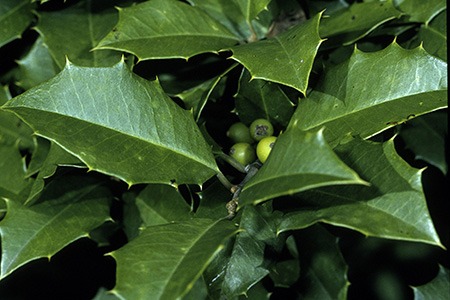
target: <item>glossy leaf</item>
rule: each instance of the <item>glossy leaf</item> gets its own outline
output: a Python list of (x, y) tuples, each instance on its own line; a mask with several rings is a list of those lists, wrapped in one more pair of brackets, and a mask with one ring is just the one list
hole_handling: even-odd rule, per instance
[(251, 180), (245, 184), (239, 199), (240, 205), (253, 204), (284, 195), (290, 195), (302, 191), (328, 185), (349, 184), (365, 184), (354, 171), (344, 164), (325, 142), (322, 131), (314, 132), (304, 132), (296, 126), (291, 126), (291, 128), (279, 136), (267, 160), (261, 168)]
[(278, 85), (267, 81), (255, 79), (251, 80), (250, 74), (245, 70), (241, 75), (238, 93), (236, 96), (236, 111), (241, 121), (247, 124), (251, 124), (255, 120), (259, 118), (263, 118), (271, 121), (272, 124), (277, 125), (282, 128), (286, 127), (294, 110), (294, 105), (285, 94)]
[(350, 283), (347, 279), (347, 266), (340, 251), (337, 238), (326, 231), (323, 227), (316, 225), (301, 231), (296, 236), (299, 246), (299, 250), (301, 269), (300, 286), (299, 288), (302, 299), (340, 299), (342, 300), (347, 299), (347, 290)]
[(38, 38), (28, 53), (21, 59), (17, 61), (19, 67), (19, 71), (16, 76), (17, 84), (26, 90), (39, 84), (51, 78), (56, 75), (59, 71), (59, 69), (56, 65), (50, 53), (48, 48), (43, 44), (42, 38)]
[(258, 23), (256, 19), (259, 14), (266, 8), (270, 1), (266, 0), (202, 0), (189, 0), (188, 2), (198, 7), (225, 26), (231, 32), (245, 40), (255, 38), (257, 38), (254, 35), (258, 33), (254, 31)]
[[(51, 143), (51, 145), (46, 149), (46, 153), (39, 154), (39, 156), (33, 155), (27, 174), (29, 176), (35, 174), (32, 172), (38, 172), (36, 177), (33, 183), (30, 193), (25, 203), (27, 206), (37, 201), (42, 192), (44, 188), (45, 184), (44, 180), (49, 178), (55, 173), (58, 166), (75, 166), (84, 167), (81, 163), (77, 158), (70, 154), (55, 143)], [(39, 163), (34, 161), (39, 159), (43, 159), (42, 160), (39, 167), (37, 170), (29, 170), (33, 165)], [(40, 149), (38, 145), (37, 151), (40, 151)], [(41, 154), (44, 158), (40, 157)]]
[(13, 145), (18, 144), (20, 148), (33, 149), (35, 142), (35, 137), (32, 136), (33, 132), (31, 128), (11, 112), (5, 111), (0, 110), (0, 146), (9, 146)]
[(176, 0), (153, 0), (119, 10), (119, 21), (117, 25), (98, 45), (95, 49), (110, 49), (126, 51), (135, 55), (141, 60), (163, 58), (188, 58), (197, 54), (208, 52), (216, 52), (222, 48), (236, 44), (238, 39), (221, 24), (199, 9)]
[(57, 183), (48, 186), (43, 195), (44, 202), (33, 206), (24, 206), (13, 200), (7, 200), (7, 215), (0, 223), (0, 232), (2, 240), (1, 272), (0, 277), (3, 278), (19, 267), (32, 260), (40, 258), (50, 258), (68, 244), (83, 237), (87, 237), (90, 231), (99, 226), (109, 218), (109, 201), (111, 197), (109, 192), (97, 182), (85, 177), (67, 177)]
[(324, 12), (324, 17), (320, 24), (319, 30), (321, 38), (335, 37), (339, 35), (344, 35), (339, 37), (339, 41), (344, 45), (353, 43), (355, 41), (365, 36), (383, 23), (401, 16), (401, 12), (399, 11), (393, 6), (392, 1), (369, 1), (371, 2), (355, 3), (346, 8), (333, 12), (328, 16), (327, 11)]
[(2, 0), (0, 4), (0, 47), (15, 39), (20, 37), (23, 31), (28, 27), (31, 22), (33, 18), (32, 10), (33, 6), (29, 0)]
[(413, 287), (414, 295), (414, 300), (425, 300), (429, 299), (444, 300), (448, 298), (448, 294), (450, 290), (450, 274), (448, 270), (442, 266), (439, 267), (439, 272), (433, 280), (426, 284), (417, 287)]
[(421, 183), (421, 176), (422, 170), (411, 168), (396, 152), (393, 139), (383, 144), (358, 140), (354, 140), (335, 149), (341, 158), (365, 180), (371, 184), (370, 186), (337, 186), (321, 188), (297, 194), (295, 197), (299, 204), (298, 210), (287, 214), (280, 224), (279, 233), (288, 230), (305, 228), (317, 222), (322, 222), (356, 230), (367, 236), (374, 236), (384, 238), (421, 242), (441, 246), (439, 238), (434, 228), (427, 206)]
[(182, 92), (176, 95), (178, 97), (182, 100), (185, 105), (187, 109), (192, 109), (195, 120), (198, 121), (205, 106), (212, 95), (214, 90), (217, 89), (223, 92), (223, 82), (225, 81), (226, 75), (237, 65), (233, 65), (222, 73), (222, 74), (214, 78), (207, 80), (196, 86)]
[(19, 202), (23, 201), (32, 183), (32, 179), (26, 177), (26, 171), (25, 160), (21, 155), (17, 146), (13, 145), (8, 146), (0, 145), (0, 199), (4, 197)]
[(223, 246), (223, 240), (235, 233), (236, 229), (232, 222), (226, 220), (216, 221), (205, 219), (194, 219), (190, 221), (149, 227), (136, 238), (118, 250), (110, 253), (117, 263), (117, 280), (113, 292), (121, 298), (130, 299), (142, 299), (150, 295), (155, 299), (176, 299), (181, 297), (189, 291), (213, 257)]
[(253, 43), (236, 46), (230, 49), (233, 53), (231, 58), (241, 63), (250, 71), (252, 78), (263, 79), (269, 81), (276, 82), (296, 89), (305, 94), (308, 84), (309, 77), (314, 59), (318, 49), (322, 41), (318, 33), (319, 20), (322, 14), (318, 14), (308, 21), (272, 38)]
[(240, 231), (236, 238), (231, 252), (230, 257), (223, 275), (223, 281), (221, 286), (221, 290), (226, 299), (232, 299), (239, 295), (245, 295), (247, 291), (269, 273), (264, 257), (265, 245), (265, 240), (272, 240), (276, 238), (276, 230), (274, 224), (267, 221), (267, 209), (263, 207), (246, 206), (243, 210), (240, 222)]
[(422, 26), (419, 33), (419, 39), (423, 42), (423, 46), (425, 50), (429, 53), (438, 57), (447, 62), (447, 15), (446, 10), (439, 14), (436, 18), (432, 19), (431, 22)]
[(79, 67), (68, 63), (63, 71), (51, 80), (11, 100), (4, 108), (11, 110), (17, 114), (33, 127), (37, 134), (54, 141), (67, 151), (77, 157), (90, 168), (119, 178), (130, 184), (146, 182), (165, 183), (175, 180), (179, 183), (202, 183), (216, 172), (217, 167), (209, 147), (204, 140), (190, 113), (181, 109), (165, 95), (156, 81), (150, 82), (136, 76), (121, 62), (113, 67), (107, 68), (93, 68)]
[(41, 11), (38, 15), (39, 19), (36, 29), (43, 39), (43, 41), (48, 48), (59, 69), (63, 69), (67, 58), (71, 61), (78, 65), (87, 66), (112, 66), (120, 60), (120, 53), (108, 50), (98, 51), (91, 51), (98, 43), (113, 27), (117, 20), (117, 13), (113, 6), (114, 2), (112, 0), (108, 6), (103, 7), (107, 1), (86, 0), (78, 4), (63, 10), (45, 12)]
[(406, 147), (413, 151), (416, 159), (421, 159), (440, 169), (445, 174), (447, 174), (448, 166), (446, 160), (446, 140), (448, 136), (448, 117), (447, 112), (439, 111), (419, 117), (409, 122), (405, 125), (401, 127), (400, 136), (406, 143)]
[(403, 12), (408, 15), (408, 21), (413, 22), (418, 22), (427, 23), (434, 17), (446, 8), (446, 1), (438, 0), (430, 0), (426, 1), (416, 0), (394, 0), (395, 5)]
[(421, 47), (411, 50), (406, 50), (394, 43), (383, 50), (372, 53), (364, 53), (356, 49), (349, 60), (327, 70), (318, 84), (308, 97), (300, 101), (290, 124), (295, 124), (304, 130), (317, 129), (325, 126), (324, 134), (328, 142), (333, 146), (346, 136), (352, 135), (367, 138), (396, 125), (412, 118), (447, 106), (447, 63), (427, 54)]
[(140, 192), (136, 199), (136, 205), (139, 210), (141, 218), (145, 227), (170, 223), (174, 222), (188, 220), (190, 212), (190, 207), (176, 189), (168, 185), (160, 185), (155, 184), (153, 185), (148, 185), (144, 190)]

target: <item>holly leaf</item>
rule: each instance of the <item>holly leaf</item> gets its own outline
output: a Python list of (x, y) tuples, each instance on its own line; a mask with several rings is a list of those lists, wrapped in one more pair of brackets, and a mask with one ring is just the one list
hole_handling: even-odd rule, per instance
[(445, 61), (447, 61), (447, 24), (446, 11), (443, 11), (437, 16), (428, 23), (423, 25), (420, 29), (418, 38), (423, 42), (423, 46), (426, 51), (431, 54), (440, 58)]
[(19, 69), (16, 75), (17, 84), (25, 90), (29, 89), (55, 76), (59, 72), (59, 68), (56, 65), (48, 49), (43, 42), (43, 40), (40, 36), (35, 42), (29, 52), (24, 57), (17, 61)]
[(63, 180), (55, 181), (48, 185), (42, 197), (46, 201), (32, 206), (25, 206), (16, 201), (7, 199), (7, 212), (5, 217), (0, 223), (0, 232), (2, 239), (2, 251), (0, 273), (0, 278), (3, 278), (27, 262), (40, 258), (50, 258), (64, 247), (77, 239), (88, 236), (89, 232), (109, 219), (109, 201), (111, 197), (110, 193), (96, 181), (88, 177), (67, 177)]
[(261, 168), (251, 180), (246, 183), (239, 197), (239, 202), (240, 206), (252, 203), (255, 204), (273, 198), (285, 195), (290, 195), (302, 191), (328, 185), (347, 184), (366, 184), (354, 171), (344, 164), (325, 142), (322, 131), (312, 132), (304, 132), (296, 126), (291, 126), (291, 128), (279, 136), (267, 160)]
[(119, 21), (116, 27), (97, 45), (96, 49), (109, 49), (125, 51), (134, 54), (141, 60), (164, 58), (188, 58), (200, 53), (211, 52), (216, 52), (221, 49), (238, 43), (238, 38), (223, 26), (200, 9), (179, 1), (169, 0), (153, 0), (119, 10)]
[(295, 26), (281, 34), (269, 39), (247, 44), (236, 46), (230, 49), (233, 53), (231, 58), (241, 63), (248, 69), (251, 74), (252, 78), (263, 79), (269, 81), (276, 82), (296, 89), (305, 94), (308, 84), (309, 75), (318, 49), (323, 40), (319, 37), (318, 28), (321, 14), (317, 14), (311, 19), (299, 25)]
[(0, 4), (0, 28), (2, 28), (0, 31), (0, 47), (21, 36), (22, 32), (28, 27), (31, 22), (33, 18), (32, 10), (34, 6), (29, 0), (2, 0)]
[[(71, 166), (84, 167), (77, 158), (70, 154), (55, 143), (50, 143), (49, 147), (42, 146), (42, 143), (40, 143), (34, 153), (26, 176), (32, 176), (34, 172), (38, 172), (26, 201), (24, 205), (30, 205), (37, 201), (43, 190), (45, 185), (45, 180), (54, 175), (58, 166)], [(35, 170), (29, 169), (37, 164), (39, 164)], [(46, 148), (41, 151), (45, 151), (45, 153), (40, 153), (42, 148)], [(40, 164), (35, 160), (41, 160)]]
[(116, 285), (112, 292), (121, 298), (132, 299), (142, 299), (150, 295), (156, 299), (175, 299), (180, 298), (190, 290), (214, 256), (223, 246), (223, 240), (235, 233), (236, 229), (232, 222), (225, 220), (214, 221), (207, 219), (193, 219), (189, 221), (148, 227), (137, 237), (121, 248), (111, 253), (117, 264), (117, 277)]
[(198, 7), (225, 26), (229, 31), (240, 37), (244, 40), (246, 40), (258, 33), (251, 31), (257, 29), (258, 22), (257, 17), (266, 8), (270, 1), (266, 0), (202, 0), (201, 1), (195, 0), (189, 0), (188, 2)]
[(427, 23), (446, 8), (446, 2), (439, 0), (430, 0), (426, 1), (416, 0), (394, 0), (395, 5), (402, 11), (408, 15), (408, 22), (416, 22)]
[(0, 145), (5, 146), (17, 145), (21, 148), (28, 149), (33, 149), (36, 142), (33, 133), (32, 129), (15, 115), (13, 113), (6, 111), (0, 111)]
[(396, 9), (391, 1), (373, 1), (371, 2), (355, 3), (350, 6), (333, 12), (328, 15), (326, 10), (322, 21), (319, 28), (320, 36), (324, 38), (334, 37), (334, 40), (339, 40), (339, 44), (348, 45), (365, 36), (385, 22), (399, 17), (403, 14)]
[(433, 280), (426, 284), (416, 287), (412, 287), (414, 292), (414, 300), (424, 300), (429, 299), (444, 300), (448, 298), (448, 293), (450, 290), (450, 284), (449, 273), (448, 269), (444, 268), (443, 266), (439, 266), (439, 271), (437, 275)]
[(400, 132), (400, 136), (405, 142), (407, 148), (414, 152), (416, 159), (423, 160), (440, 169), (446, 175), (448, 168), (446, 160), (446, 139), (448, 135), (448, 117), (447, 112), (439, 111), (419, 117), (402, 126)]
[(243, 210), (239, 225), (241, 232), (238, 233), (234, 242), (226, 267), (223, 271), (223, 279), (220, 290), (221, 290), (226, 299), (232, 299), (239, 295), (245, 295), (248, 290), (268, 274), (269, 274), (268, 265), (265, 261), (265, 251), (266, 245), (265, 241), (276, 240), (276, 228), (273, 222), (268, 222), (268, 213), (266, 208), (262, 206), (246, 206)]
[(147, 186), (144, 190), (142, 190), (136, 198), (136, 205), (140, 213), (141, 218), (145, 227), (169, 223), (179, 221), (183, 221), (189, 219), (190, 215), (190, 207), (176, 189), (168, 185), (152, 184)]
[(305, 228), (317, 222), (322, 222), (355, 230), (360, 232), (367, 236), (421, 242), (439, 246), (442, 246), (427, 208), (426, 202), (421, 183), (421, 175), (422, 171), (411, 167), (396, 153), (393, 139), (382, 144), (356, 139), (334, 149), (344, 162), (353, 169), (365, 180), (370, 183), (370, 186), (353, 185), (325, 187), (298, 194), (294, 196), (299, 205), (297, 210), (286, 214), (280, 224), (278, 231), (282, 232), (289, 230)]
[(343, 138), (350, 135), (368, 138), (380, 132), (412, 118), (447, 106), (447, 64), (440, 60), (430, 55), (421, 47), (411, 50), (402, 49), (398, 44), (394, 43), (382, 50), (372, 53), (364, 53), (356, 49), (349, 60), (327, 70), (322, 78), (308, 97), (300, 101), (291, 122), (303, 130), (318, 129), (325, 126), (324, 136), (333, 148)]
[(104, 51), (91, 51), (106, 34), (111, 31), (117, 21), (117, 11), (114, 9), (112, 1), (105, 6), (106, 1), (101, 1), (86, 0), (63, 10), (51, 11), (39, 11), (38, 15), (39, 19), (36, 29), (38, 31), (59, 69), (63, 69), (65, 65), (67, 56), (72, 61), (78, 65), (87, 66), (110, 66), (116, 63), (120, 60), (120, 53), (108, 50)]
[(157, 81), (147, 81), (133, 74), (122, 61), (113, 67), (97, 68), (79, 67), (68, 63), (63, 71), (55, 77), (41, 85), (29, 90), (8, 102), (3, 108), (14, 112), (27, 122), (37, 134), (53, 141), (87, 165), (90, 169), (118, 177), (129, 184), (142, 183), (169, 183), (174, 180), (178, 183), (202, 183), (217, 172), (217, 167), (210, 149), (189, 112), (183, 110), (167, 97)]
[(247, 124), (251, 124), (255, 119), (262, 118), (269, 120), (273, 124), (285, 129), (294, 111), (294, 105), (278, 85), (267, 81), (255, 79), (251, 80), (249, 72), (244, 70), (241, 75), (239, 85), (239, 89), (236, 96), (236, 111), (241, 121)]
[(21, 202), (25, 199), (33, 180), (26, 177), (26, 167), (24, 158), (21, 155), (16, 145), (5, 146), (1, 144), (0, 149), (0, 199), (5, 198), (12, 199), (18, 202)]
[(223, 84), (228, 73), (236, 67), (236, 65), (232, 65), (230, 68), (226, 69), (223, 73), (216, 77), (205, 81), (176, 95), (178, 97), (182, 100), (185, 105), (186, 109), (192, 109), (195, 120), (198, 122), (202, 113), (203, 109), (212, 95), (214, 90), (219, 89), (221, 90), (220, 95), (223, 93), (224, 84)]
[(295, 235), (298, 245), (301, 269), (301, 275), (299, 279), (300, 285), (299, 289), (302, 299), (347, 299), (347, 290), (350, 283), (347, 279), (347, 270), (348, 268), (340, 251), (337, 238), (329, 233), (322, 226), (316, 225), (300, 231)]

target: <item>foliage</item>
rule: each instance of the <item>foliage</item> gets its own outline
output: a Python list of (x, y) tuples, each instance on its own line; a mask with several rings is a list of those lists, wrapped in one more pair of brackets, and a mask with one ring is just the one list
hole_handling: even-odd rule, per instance
[[(443, 258), (449, 245), (449, 224), (446, 212), (447, 160), (447, 54), (446, 3), (441, 0), (306, 1), (250, 0), (185, 1), (171, 0), (67, 0), (2, 0), (0, 4), (0, 232), (1, 238), (0, 297), (65, 299), (78, 289), (77, 299), (274, 299), (278, 297), (314, 299), (443, 299), (449, 285), (448, 268)], [(266, 162), (243, 166), (227, 154), (234, 142), (226, 134), (231, 125), (239, 121), (248, 126), (259, 117), (271, 121), (278, 137)], [(60, 289), (45, 281), (47, 272), (54, 273)], [(67, 263), (87, 250), (87, 254), (79, 265)]]

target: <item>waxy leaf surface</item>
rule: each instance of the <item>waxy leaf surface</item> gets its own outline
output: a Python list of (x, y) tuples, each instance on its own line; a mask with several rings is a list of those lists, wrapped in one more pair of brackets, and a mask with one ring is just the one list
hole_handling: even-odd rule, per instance
[(29, 0), (2, 0), (0, 3), (0, 47), (15, 39), (20, 37), (23, 31), (28, 27), (31, 22), (33, 18), (32, 10), (33, 6)]
[(79, 67), (68, 63), (63, 71), (49, 81), (24, 93), (5, 104), (4, 108), (11, 110), (23, 119), (40, 135), (55, 142), (82, 161), (91, 169), (117, 177), (130, 184), (148, 182), (169, 184), (172, 179), (179, 183), (202, 183), (216, 173), (217, 167), (212, 154), (190, 113), (177, 106), (162, 90), (157, 81), (147, 81), (133, 74), (121, 61), (118, 65), (108, 68), (95, 68)]
[(96, 51), (91, 51), (106, 34), (111, 31), (118, 18), (117, 13), (113, 6), (114, 2), (112, 0), (109, 7), (101, 7), (106, 1), (96, 3), (94, 0), (86, 0), (66, 9), (62, 10), (47, 12), (39, 12), (39, 20), (36, 28), (60, 70), (64, 69), (66, 58), (78, 65), (87, 66), (112, 66), (120, 60), (120, 53), (108, 50)]
[(267, 160), (261, 168), (256, 174), (244, 187), (240, 195), (239, 201), (240, 205), (252, 203), (258, 203), (268, 199), (291, 194), (321, 186), (343, 184), (365, 184), (354, 171), (343, 162), (339, 158), (331, 149), (325, 141), (321, 131), (315, 132), (305, 132), (296, 126), (292, 126), (289, 130), (279, 136)]
[(111, 198), (109, 191), (93, 180), (88, 177), (66, 177), (59, 182), (48, 185), (42, 197), (42, 202), (32, 206), (25, 206), (13, 200), (7, 200), (7, 211), (6, 216), (0, 223), (0, 232), (2, 240), (2, 251), (0, 273), (0, 278), (3, 278), (19, 267), (32, 260), (45, 257), (49, 258), (68, 244), (80, 238), (88, 236), (89, 232), (109, 219), (109, 202)]
[(200, 9), (175, 0), (153, 0), (119, 10), (119, 21), (117, 25), (98, 45), (96, 49), (110, 49), (126, 51), (135, 55), (141, 60), (163, 58), (188, 58), (197, 54), (208, 52), (216, 52), (225, 47), (238, 43), (238, 38), (223, 26)]
[(17, 61), (19, 67), (19, 71), (16, 76), (17, 84), (26, 90), (39, 84), (49, 79), (57, 74), (59, 70), (54, 61), (47, 47), (43, 43), (42, 38), (38, 38), (33, 45), (29, 52), (21, 59)]
[(263, 118), (268, 120), (274, 125), (284, 128), (286, 127), (293, 113), (294, 109), (293, 104), (277, 84), (257, 79), (252, 80), (248, 71), (244, 71), (241, 75), (238, 92), (236, 96), (236, 111), (241, 121), (249, 125), (255, 120), (259, 118)]
[(419, 33), (419, 40), (423, 42), (423, 46), (425, 50), (429, 53), (438, 57), (447, 62), (447, 13), (446, 9), (428, 23), (421, 26)]
[(336, 299), (343, 300), (347, 299), (347, 289), (350, 284), (347, 278), (347, 266), (339, 248), (338, 239), (321, 226), (316, 225), (299, 231), (296, 235), (299, 253), (301, 269), (301, 276), (299, 280), (301, 286), (299, 288), (302, 299)]
[(370, 183), (370, 186), (340, 186), (326, 187), (300, 193), (295, 196), (299, 206), (297, 211), (286, 214), (279, 226), (279, 232), (294, 229), (304, 228), (317, 222), (323, 222), (356, 230), (368, 236), (420, 242), (441, 246), (439, 238), (434, 228), (427, 206), (421, 183), (421, 176), (422, 170), (411, 168), (396, 152), (392, 139), (383, 144), (356, 139), (335, 149), (343, 161), (358, 173), (365, 180)]
[(440, 0), (430, 0), (426, 1), (416, 0), (394, 0), (395, 5), (403, 12), (408, 15), (408, 21), (413, 22), (418, 22), (427, 23), (434, 17), (446, 8), (446, 1)]
[(181, 297), (189, 291), (217, 252), (222, 248), (224, 240), (235, 233), (236, 229), (233, 223), (227, 220), (215, 221), (207, 219), (194, 219), (189, 221), (148, 227), (136, 238), (118, 250), (110, 253), (117, 263), (117, 278), (116, 285), (112, 292), (124, 299), (144, 299), (150, 295), (155, 299), (176, 299)]
[(136, 205), (139, 211), (142, 220), (145, 227), (158, 225), (187, 220), (190, 216), (190, 206), (185, 201), (179, 192), (173, 186), (158, 184), (150, 184), (136, 197)]
[(319, 30), (321, 38), (337, 37), (342, 44), (349, 44), (366, 35), (381, 24), (393, 19), (401, 17), (401, 12), (399, 11), (393, 6), (392, 1), (371, 1), (373, 2), (355, 3), (347, 8), (346, 8), (333, 12), (328, 16), (326, 10), (324, 13), (324, 17), (320, 24)]
[(447, 299), (450, 291), (450, 274), (449, 270), (442, 266), (440, 266), (439, 271), (436, 277), (431, 281), (426, 284), (417, 287), (413, 287), (414, 295), (414, 300), (425, 300), (430, 299), (443, 300)]
[(233, 53), (231, 58), (241, 63), (250, 71), (252, 78), (256, 78), (279, 83), (296, 89), (305, 94), (308, 84), (309, 77), (316, 54), (322, 40), (319, 36), (318, 31), (319, 21), (322, 14), (318, 14), (303, 24), (298, 25), (279, 35), (269, 39), (247, 44), (236, 46), (230, 49)]
[(257, 32), (252, 32), (255, 28), (257, 16), (266, 8), (270, 1), (266, 0), (191, 0), (187, 0), (191, 4), (198, 7), (225, 26), (229, 30), (237, 36), (241, 37), (242, 40), (246, 40), (253, 36)]
[(395, 43), (380, 51), (372, 53), (366, 53), (356, 50), (348, 61), (326, 70), (321, 80), (307, 98), (301, 100), (291, 121), (304, 130), (325, 127), (324, 135), (329, 143), (334, 146), (344, 137), (350, 135), (367, 138), (416, 116), (442, 108), (447, 107), (447, 64), (425, 52), (422, 47), (407, 51)]
[(412, 120), (405, 125), (401, 127), (400, 136), (405, 142), (405, 146), (415, 154), (415, 158), (423, 160), (432, 165), (438, 168), (445, 174), (447, 174), (448, 167), (446, 159), (446, 140), (448, 136), (448, 113), (445, 111), (437, 111)]

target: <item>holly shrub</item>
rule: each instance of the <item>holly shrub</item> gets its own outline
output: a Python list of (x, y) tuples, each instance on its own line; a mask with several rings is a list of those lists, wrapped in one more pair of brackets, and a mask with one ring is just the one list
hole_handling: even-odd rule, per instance
[[(0, 299), (439, 299), (446, 299), (449, 291), (448, 259), (449, 238), (447, 144), (447, 47), (446, 2), (442, 0), (329, 1), (297, 0), (121, 0), (0, 0), (0, 232), (1, 238)], [(234, 142), (227, 134), (231, 125), (241, 121), (248, 128), (258, 118), (271, 123), (277, 140), (264, 164), (255, 157), (243, 165), (228, 154)]]

